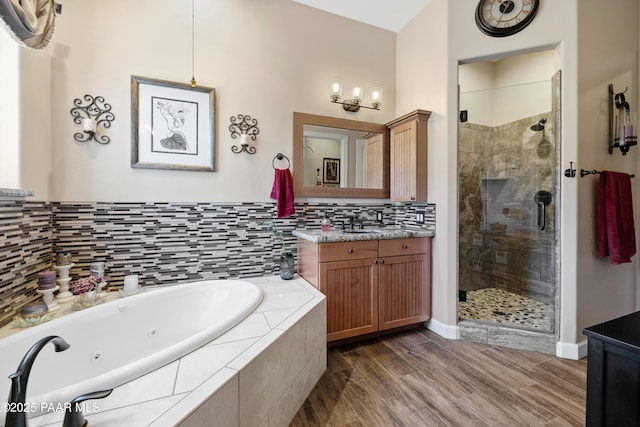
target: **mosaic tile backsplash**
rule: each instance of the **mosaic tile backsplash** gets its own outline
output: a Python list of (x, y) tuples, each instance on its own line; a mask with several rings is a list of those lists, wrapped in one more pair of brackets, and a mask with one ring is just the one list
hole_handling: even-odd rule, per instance
[[(72, 279), (88, 275), (90, 262), (103, 261), (108, 288), (121, 288), (125, 274), (138, 274), (142, 285), (174, 284), (194, 280), (250, 277), (277, 274), (280, 248), (261, 221), (275, 218), (274, 203), (59, 203), (0, 201), (0, 326), (9, 323), (25, 303), (39, 297), (36, 293), (38, 273), (51, 267), (55, 254), (69, 251), (75, 265), (71, 271)], [(326, 211), (336, 227), (350, 216), (357, 215), (365, 221), (366, 226), (378, 226), (375, 212), (383, 212), (383, 225), (397, 225), (435, 230), (435, 204), (400, 204), (324, 203), (296, 203), (296, 216), (276, 221), (279, 227), (285, 234), (287, 251), (296, 254), (296, 240), (290, 232), (297, 227), (319, 227)], [(416, 212), (425, 212), (425, 225), (416, 225)]]

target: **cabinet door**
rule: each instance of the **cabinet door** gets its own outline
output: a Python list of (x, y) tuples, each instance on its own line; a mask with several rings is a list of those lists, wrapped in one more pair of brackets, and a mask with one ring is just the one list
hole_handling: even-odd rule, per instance
[(327, 342), (377, 331), (378, 327), (378, 266), (375, 259), (362, 259), (356, 260), (320, 263), (320, 291), (327, 297)]
[(416, 164), (417, 157), (416, 146), (416, 121), (411, 121), (391, 129), (390, 133), (391, 161), (390, 172), (391, 170), (390, 185), (391, 201), (415, 201), (417, 198), (416, 177), (417, 173)]
[(383, 188), (384, 180), (382, 168), (379, 166), (384, 164), (384, 134), (375, 134), (375, 135), (366, 139), (364, 150), (364, 183), (363, 188), (371, 188), (376, 189)]
[(413, 255), (381, 258), (379, 262), (379, 303), (380, 307), (379, 316), (379, 329), (383, 330), (417, 323), (428, 320), (431, 313), (431, 298), (430, 255), (424, 254)]

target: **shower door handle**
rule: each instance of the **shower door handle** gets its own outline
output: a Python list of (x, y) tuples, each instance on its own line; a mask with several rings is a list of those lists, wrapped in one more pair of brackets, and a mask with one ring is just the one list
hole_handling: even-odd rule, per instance
[(544, 230), (546, 225), (546, 206), (550, 204), (552, 197), (551, 192), (544, 190), (540, 190), (535, 194), (534, 199), (535, 203), (537, 203), (537, 221), (539, 230)]
[(546, 209), (545, 204), (540, 202), (538, 204), (538, 229), (540, 230), (544, 230), (545, 228)]

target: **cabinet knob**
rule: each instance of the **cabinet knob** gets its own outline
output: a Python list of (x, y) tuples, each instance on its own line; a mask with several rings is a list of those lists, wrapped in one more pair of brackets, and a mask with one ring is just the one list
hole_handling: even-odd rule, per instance
[(402, 247), (402, 249), (406, 249), (404, 250), (408, 249), (408, 245), (407, 244), (403, 244)]
[(417, 199), (416, 198), (415, 196), (411, 196), (410, 199), (411, 200), (413, 201)]
[(377, 260), (374, 260), (374, 264), (379, 264), (379, 260), (375, 259)]
[(384, 259), (380, 260), (380, 264), (384, 264), (384, 260), (382, 260)]
[(353, 252), (353, 249), (350, 248), (350, 250), (349, 248), (347, 252), (350, 254), (354, 253)]

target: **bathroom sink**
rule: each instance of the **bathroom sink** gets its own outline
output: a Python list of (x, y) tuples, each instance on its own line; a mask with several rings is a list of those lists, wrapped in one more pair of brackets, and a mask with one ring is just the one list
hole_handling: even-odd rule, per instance
[(342, 232), (346, 233), (355, 234), (380, 233), (382, 232), (378, 230), (368, 229), (354, 229), (350, 230), (348, 229), (344, 229), (346, 230), (341, 230)]

